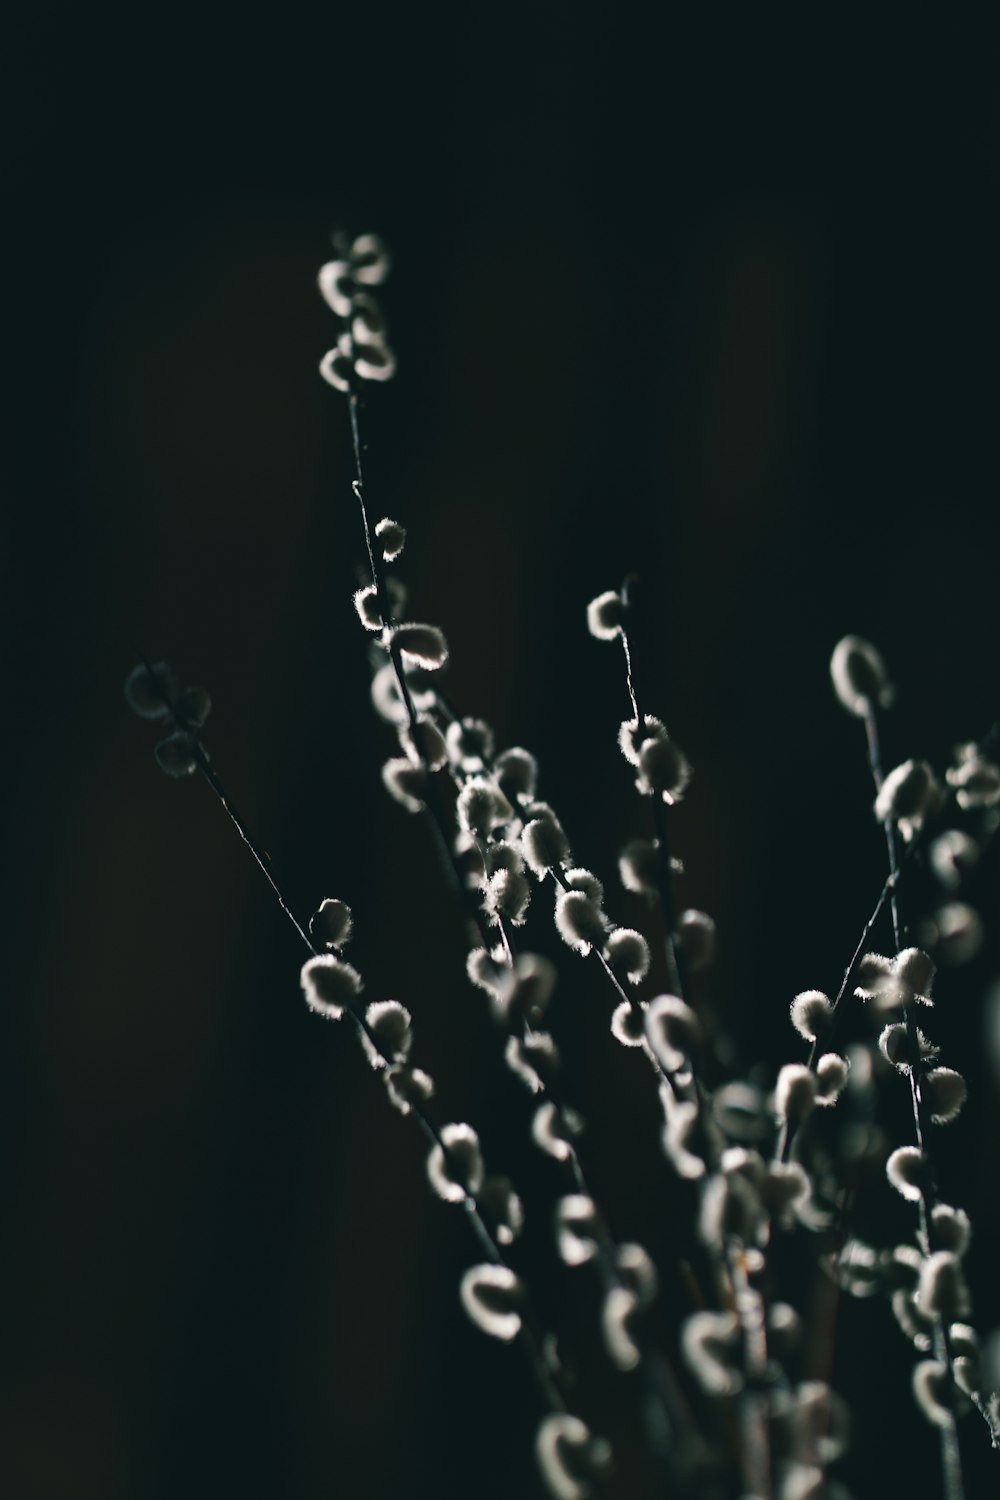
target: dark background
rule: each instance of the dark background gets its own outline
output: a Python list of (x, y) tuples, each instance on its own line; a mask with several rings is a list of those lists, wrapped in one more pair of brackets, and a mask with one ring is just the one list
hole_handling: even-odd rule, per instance
[[(382, 796), (379, 769), (392, 738), (368, 711), (366, 650), (349, 602), (362, 552), (342, 402), (315, 374), (336, 327), (314, 286), (333, 225), (382, 231), (396, 258), (383, 298), (401, 368), (363, 411), (371, 503), (405, 522), (413, 615), (441, 623), (451, 642), (450, 696), (541, 756), (543, 793), (561, 810), (579, 858), (608, 876), (610, 910), (622, 921), (641, 915), (611, 880), (618, 844), (646, 824), (613, 738), (626, 706), (619, 654), (586, 636), (585, 603), (638, 568), (649, 604), (648, 693), (697, 768), (675, 826), (686, 900), (718, 918), (721, 959), (704, 992), (745, 1064), (800, 1055), (785, 1015), (797, 989), (835, 987), (884, 875), (859, 727), (833, 701), (826, 666), (835, 640), (854, 629), (882, 647), (900, 690), (885, 756), (945, 759), (955, 741), (982, 735), (996, 716), (996, 59), (976, 32), (857, 27), (814, 13), (802, 31), (545, 2), (531, 7), (208, 12), (47, 10), (7, 34), (4, 95), (7, 420), (2, 570), (5, 700), (4, 1249), (0, 1471), (11, 1499), (534, 1495), (535, 1395), (520, 1358), (465, 1323), (455, 1286), (473, 1251), (462, 1216), (427, 1195), (419, 1135), (386, 1104), (346, 1030), (322, 1026), (300, 1003), (297, 941), (204, 784), (170, 784), (151, 760), (153, 734), (127, 713), (119, 685), (141, 649), (213, 693), (208, 748), (300, 913), (335, 893), (352, 903), (368, 996), (402, 998), (416, 1015), (416, 1059), (437, 1078), (441, 1118), (473, 1119), (493, 1168), (516, 1176), (535, 1227), (521, 1252), (583, 1367), (579, 1407), (616, 1441), (622, 1495), (653, 1492), (636, 1452), (633, 1388), (602, 1372), (587, 1272), (553, 1275), (544, 1228), (556, 1179), (522, 1142), (529, 1111), (503, 1069), (483, 998), (463, 981), (460, 929), (421, 826)], [(607, 1040), (607, 1000), (589, 966), (568, 961), (552, 1018), (590, 1125), (588, 1167), (620, 1236), (672, 1248), (677, 1197), (656, 1146), (656, 1102), (646, 1069)], [(973, 1083), (972, 1103), (941, 1147), (941, 1185), (981, 1226), (969, 1267), (983, 1332), (1000, 1323), (992, 1211), (1000, 1089), (983, 1062), (984, 993), (1000, 961), (994, 938), (970, 969), (942, 978), (934, 1033)], [(855, 1397), (856, 1449), (842, 1471), (861, 1500), (890, 1483), (932, 1495), (936, 1440), (908, 1400), (909, 1355), (883, 1304), (839, 1307), (837, 1386)], [(963, 1427), (971, 1494), (992, 1493), (998, 1472), (980, 1423)], [(972, 890), (988, 921), (998, 902), (995, 854)], [(542, 893), (528, 939), (553, 952)], [(885, 1128), (906, 1131), (889, 1079)]]

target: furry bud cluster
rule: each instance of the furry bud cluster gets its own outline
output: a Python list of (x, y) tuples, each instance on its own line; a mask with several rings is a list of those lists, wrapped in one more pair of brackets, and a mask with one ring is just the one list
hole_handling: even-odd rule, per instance
[(161, 770), (171, 778), (180, 779), (192, 775), (208, 757), (198, 737), (211, 712), (211, 699), (203, 688), (191, 687), (178, 691), (172, 670), (166, 662), (147, 663), (143, 662), (132, 669), (125, 680), (124, 693), (128, 705), (138, 717), (172, 727), (171, 731), (154, 746), (154, 756)]
[(350, 392), (354, 376), (367, 380), (385, 381), (395, 373), (396, 361), (387, 341), (384, 318), (378, 303), (369, 289), (382, 283), (388, 273), (390, 262), (387, 250), (379, 237), (373, 234), (363, 234), (351, 240), (337, 236), (334, 245), (341, 252), (337, 258), (323, 265), (318, 274), (319, 291), (330, 308), (343, 321), (344, 329), (335, 346), (324, 357), (320, 364), (320, 373), (327, 382), (340, 391)]

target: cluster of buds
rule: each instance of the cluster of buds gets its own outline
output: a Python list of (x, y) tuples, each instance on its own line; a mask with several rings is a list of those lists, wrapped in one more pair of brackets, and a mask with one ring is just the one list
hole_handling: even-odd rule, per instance
[(192, 775), (198, 768), (200, 760), (207, 763), (207, 754), (200, 742), (199, 735), (211, 712), (211, 701), (207, 692), (198, 686), (178, 689), (171, 667), (163, 661), (150, 664), (144, 662), (133, 668), (126, 678), (124, 690), (127, 703), (136, 715), (170, 730), (154, 747), (154, 755), (162, 771), (173, 779)]
[(319, 290), (330, 308), (343, 321), (344, 329), (336, 344), (322, 359), (319, 370), (323, 378), (338, 391), (349, 392), (355, 379), (385, 381), (395, 374), (396, 360), (387, 342), (385, 321), (380, 306), (370, 289), (384, 282), (390, 267), (390, 259), (384, 244), (377, 235), (366, 233), (351, 239), (341, 234), (334, 235), (334, 247), (338, 252), (337, 258), (323, 265), (318, 276)]

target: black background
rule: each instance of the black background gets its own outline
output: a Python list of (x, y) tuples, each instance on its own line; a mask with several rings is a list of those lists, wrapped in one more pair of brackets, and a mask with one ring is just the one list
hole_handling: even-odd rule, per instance
[[(167, 782), (119, 686), (140, 649), (211, 689), (210, 753), (299, 912), (336, 893), (353, 904), (367, 994), (402, 998), (416, 1016), (416, 1059), (436, 1076), (442, 1118), (473, 1119), (492, 1165), (518, 1178), (535, 1228), (523, 1249), (551, 1315), (584, 1367), (579, 1405), (617, 1444), (621, 1495), (653, 1492), (637, 1452), (632, 1386), (602, 1372), (587, 1273), (553, 1274), (544, 1229), (556, 1179), (523, 1143), (528, 1111), (503, 1068), (483, 998), (463, 981), (460, 929), (421, 826), (382, 796), (379, 770), (392, 738), (368, 711), (366, 650), (349, 600), (362, 554), (343, 403), (315, 374), (337, 326), (314, 288), (334, 224), (384, 233), (396, 262), (383, 296), (400, 373), (363, 411), (371, 503), (404, 521), (413, 614), (441, 624), (451, 641), (450, 696), (541, 757), (543, 793), (560, 809), (579, 858), (604, 873), (618, 920), (642, 915), (611, 879), (618, 845), (646, 819), (613, 739), (626, 705), (619, 653), (586, 636), (586, 601), (637, 568), (649, 606), (647, 693), (697, 768), (675, 826), (686, 900), (718, 918), (721, 959), (704, 992), (745, 1063), (798, 1057), (786, 1007), (797, 989), (835, 987), (885, 873), (859, 728), (832, 699), (826, 665), (837, 637), (854, 629), (881, 645), (899, 688), (885, 756), (944, 758), (996, 718), (996, 61), (977, 32), (856, 27), (816, 12), (803, 27), (547, 3), (529, 7), (120, 12), (53, 9), (16, 25), (5, 45), (6, 463), (3, 552), (5, 733), (4, 1246), (0, 1467), (5, 1495), (20, 1498), (532, 1496), (536, 1399), (521, 1358), (466, 1325), (455, 1286), (473, 1251), (462, 1217), (427, 1196), (419, 1135), (386, 1104), (349, 1035), (309, 1017), (299, 995), (297, 942), (205, 785)], [(620, 1237), (671, 1247), (677, 1198), (656, 1145), (656, 1102), (646, 1069), (611, 1045), (599, 979), (568, 957), (551, 1020), (591, 1127), (588, 1164)], [(994, 1231), (998, 1080), (983, 1064), (984, 994), (999, 959), (994, 938), (970, 969), (941, 979), (934, 1033), (974, 1084), (971, 1104), (941, 1146), (941, 1188), (980, 1224), (970, 1270), (982, 1330), (1000, 1323)], [(836, 1384), (855, 1399), (855, 1450), (842, 1471), (861, 1500), (892, 1482), (931, 1495), (937, 1444), (908, 1397), (909, 1354), (883, 1305), (839, 1307)], [(962, 1428), (972, 1494), (993, 1493), (998, 1471), (980, 1423)], [(972, 892), (989, 920), (998, 901), (995, 854)], [(904, 1139), (906, 1107), (886, 1080), (885, 1128)], [(542, 892), (528, 939), (553, 952)]]

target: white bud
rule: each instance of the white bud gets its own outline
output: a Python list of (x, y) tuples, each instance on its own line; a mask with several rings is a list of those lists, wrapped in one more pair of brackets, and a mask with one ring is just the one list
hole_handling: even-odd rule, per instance
[(980, 755), (974, 746), (966, 747), (960, 765), (945, 772), (950, 785), (956, 789), (956, 800), (963, 810), (995, 807), (1000, 801), (1000, 768)]
[(907, 1004), (911, 996), (922, 999), (928, 1005), (936, 970), (934, 962), (926, 952), (916, 947), (910, 947), (899, 952), (892, 961), (892, 969), (897, 980), (908, 993), (903, 997)]
[(582, 891), (595, 905), (599, 906), (603, 905), (604, 891), (602, 883), (594, 873), (582, 867), (577, 867), (565, 871), (564, 878), (567, 885), (572, 889)]
[(422, 1070), (404, 1065), (399, 1065), (388, 1068), (383, 1075), (390, 1101), (401, 1114), (406, 1115), (414, 1109), (420, 1109), (432, 1096), (434, 1092), (433, 1082), (429, 1075)]
[(470, 981), (497, 1001), (503, 1000), (508, 979), (506, 966), (497, 963), (485, 948), (479, 947), (469, 953), (466, 964), (467, 973)]
[(942, 1250), (931, 1254), (922, 1262), (916, 1294), (916, 1305), (925, 1316), (950, 1321), (967, 1316), (969, 1312), (969, 1293), (957, 1255), (950, 1251)]
[(553, 1500), (590, 1500), (595, 1493), (594, 1482), (609, 1467), (611, 1452), (605, 1440), (593, 1437), (588, 1427), (577, 1416), (558, 1411), (549, 1415), (540, 1424), (536, 1439), (536, 1454), (541, 1474)]
[(335, 313), (343, 319), (351, 315), (353, 288), (347, 263), (342, 260), (334, 260), (323, 265), (318, 274), (318, 283), (321, 294)]
[(816, 1066), (817, 1090), (817, 1104), (828, 1107), (835, 1104), (847, 1082), (851, 1065), (848, 1059), (836, 1053), (828, 1053), (821, 1056)]
[(775, 1088), (774, 1103), (775, 1113), (790, 1124), (799, 1125), (811, 1111), (816, 1101), (817, 1086), (815, 1076), (809, 1068), (800, 1064), (787, 1064), (780, 1070)]
[(553, 868), (560, 868), (569, 857), (569, 845), (565, 834), (557, 819), (542, 817), (528, 822), (521, 835), (521, 844), (525, 859), (534, 874), (540, 878)]
[(397, 522), (388, 517), (384, 517), (375, 525), (375, 534), (381, 542), (383, 551), (383, 559), (387, 562), (394, 562), (401, 555), (405, 543), (406, 533), (405, 529)]
[(917, 1349), (925, 1352), (931, 1349), (934, 1324), (933, 1320), (926, 1317), (919, 1309), (912, 1293), (904, 1288), (899, 1288), (891, 1293), (890, 1303), (892, 1312), (901, 1330)]
[(386, 331), (385, 319), (381, 309), (372, 295), (362, 292), (356, 292), (353, 298), (351, 331), (354, 342), (359, 345), (384, 342)]
[(524, 1220), (523, 1206), (519, 1197), (513, 1189), (509, 1179), (503, 1176), (492, 1176), (485, 1181), (478, 1197), (478, 1206), (482, 1215), (488, 1220), (498, 1244), (509, 1245), (520, 1234)]
[(567, 1161), (573, 1153), (573, 1140), (583, 1132), (583, 1120), (574, 1110), (558, 1108), (550, 1101), (540, 1105), (534, 1114), (531, 1130), (536, 1145), (556, 1160)]
[(129, 707), (141, 718), (151, 720), (163, 719), (171, 714), (171, 704), (175, 691), (172, 669), (163, 661), (151, 663), (148, 668), (144, 663), (138, 665), (129, 672), (124, 685), (125, 697)]
[(660, 719), (651, 715), (644, 715), (640, 720), (633, 718), (622, 722), (619, 729), (618, 742), (622, 753), (627, 761), (635, 767), (639, 768), (641, 747), (650, 739), (667, 739), (666, 728)]
[(635, 1335), (635, 1323), (639, 1310), (638, 1299), (633, 1291), (624, 1287), (613, 1287), (607, 1293), (604, 1299), (601, 1318), (605, 1344), (610, 1357), (619, 1370), (627, 1371), (636, 1368), (640, 1362), (641, 1352)]
[(408, 622), (395, 627), (392, 636), (392, 644), (403, 652), (404, 666), (416, 666), (428, 671), (439, 669), (448, 658), (448, 648), (443, 634), (437, 626), (420, 623)]
[(941, 884), (952, 890), (957, 889), (966, 875), (978, 862), (980, 851), (975, 841), (963, 831), (952, 829), (943, 833), (932, 843), (929, 853), (931, 867)]
[(627, 1242), (619, 1246), (616, 1258), (616, 1264), (619, 1276), (634, 1294), (640, 1307), (648, 1307), (655, 1301), (658, 1291), (658, 1277), (656, 1269), (647, 1251), (640, 1244)]
[(629, 1000), (625, 1000), (616, 1007), (611, 1017), (611, 1031), (616, 1040), (622, 1045), (628, 1047), (640, 1047), (645, 1040), (646, 1007), (642, 1005), (634, 1004)]
[[(705, 1175), (705, 1161), (691, 1149), (698, 1129), (698, 1109), (695, 1103), (687, 1101), (674, 1101), (668, 1108), (665, 1128), (662, 1139), (664, 1150), (678, 1173), (684, 1179), (694, 1181)], [(661, 1088), (661, 1098), (665, 1094)]]
[(587, 622), (590, 633), (596, 638), (602, 640), (612, 640), (621, 635), (624, 616), (624, 604), (620, 593), (616, 591), (608, 591), (594, 598), (587, 606)]
[(913, 1372), (913, 1388), (916, 1401), (927, 1420), (934, 1425), (948, 1428), (952, 1422), (952, 1396), (950, 1375), (946, 1366), (934, 1360), (924, 1360), (917, 1364)]
[(967, 1253), (971, 1240), (971, 1222), (967, 1214), (961, 1209), (945, 1204), (937, 1204), (931, 1212), (931, 1243), (935, 1248), (949, 1250), (960, 1257)]
[(309, 924), (309, 931), (314, 942), (328, 948), (342, 947), (346, 945), (352, 935), (353, 923), (351, 909), (344, 902), (334, 899), (325, 899), (311, 918)]
[(350, 269), (355, 280), (362, 285), (377, 285), (382, 283), (388, 274), (391, 264), (390, 255), (381, 237), (373, 233), (364, 233), (354, 238), (349, 251)]
[(564, 1263), (569, 1266), (582, 1265), (594, 1257), (598, 1249), (597, 1243), (599, 1232), (596, 1208), (591, 1198), (583, 1194), (574, 1194), (561, 1197), (556, 1204), (556, 1233), (558, 1252)]
[(609, 937), (605, 950), (605, 956), (612, 971), (619, 978), (625, 977), (636, 986), (645, 978), (650, 966), (650, 950), (644, 937), (634, 929), (618, 928)]
[(623, 886), (634, 893), (648, 895), (657, 893), (659, 888), (660, 872), (658, 845), (656, 840), (634, 839), (624, 846), (619, 859), (619, 875)]
[(809, 1180), (802, 1165), (797, 1162), (774, 1162), (769, 1165), (762, 1186), (762, 1197), (773, 1217), (782, 1225), (789, 1226), (793, 1223), (798, 1209), (803, 1206), (809, 1196)]
[(812, 1042), (825, 1032), (832, 1018), (833, 1008), (830, 999), (824, 994), (816, 990), (808, 990), (797, 995), (791, 1003), (790, 1012), (793, 1026), (805, 1040)]
[(513, 747), (499, 754), (494, 761), (494, 772), (503, 791), (512, 800), (523, 796), (530, 797), (534, 795), (537, 783), (538, 767), (535, 757), (529, 752), (519, 747)]
[(432, 1188), (445, 1201), (455, 1203), (464, 1201), (467, 1196), (475, 1197), (482, 1185), (484, 1173), (483, 1159), (477, 1134), (468, 1124), (446, 1124), (440, 1131), (440, 1140), (432, 1147), (427, 1160), (427, 1171)]
[(796, 1405), (793, 1419), (798, 1457), (805, 1462), (824, 1467), (840, 1458), (847, 1449), (850, 1435), (850, 1415), (846, 1402), (823, 1381), (814, 1380), (801, 1383), (796, 1389)]
[(855, 973), (856, 983), (855, 994), (860, 998), (873, 1001), (882, 1009), (888, 1009), (899, 1003), (900, 997), (899, 985), (890, 959), (880, 954), (868, 953), (861, 958)]
[(979, 952), (983, 941), (983, 924), (977, 912), (965, 902), (952, 902), (938, 909), (927, 924), (927, 934), (942, 962), (951, 965), (959, 965), (969, 961)]
[(583, 955), (589, 954), (591, 946), (601, 946), (606, 928), (606, 918), (597, 905), (581, 891), (571, 890), (560, 893), (555, 906), (555, 924), (560, 935), (565, 943)]
[(713, 1094), (712, 1109), (716, 1121), (725, 1134), (731, 1139), (745, 1143), (751, 1143), (761, 1140), (772, 1128), (766, 1112), (764, 1095), (760, 1089), (753, 1085), (742, 1081), (735, 1081), (730, 1084), (724, 1085)]
[(691, 770), (689, 763), (681, 750), (667, 737), (645, 740), (639, 751), (639, 776), (635, 785), (642, 795), (660, 795), (665, 802), (672, 803), (680, 799), (690, 780)]
[(178, 729), (154, 746), (154, 754), (159, 767), (170, 777), (178, 779), (191, 775), (197, 770), (198, 764), (195, 739), (190, 734), (183, 730)]
[(310, 958), (303, 966), (301, 972), (301, 983), (306, 1003), (313, 1011), (327, 1019), (337, 1020), (360, 992), (362, 987), (361, 977), (357, 970), (332, 954), (323, 954)]
[(427, 778), (426, 773), (422, 767), (414, 765), (407, 756), (390, 758), (382, 767), (382, 777), (384, 785), (395, 800), (412, 813), (419, 813), (424, 806), (423, 797), (426, 791)]
[(323, 379), (335, 389), (345, 393), (350, 390), (353, 365), (349, 355), (338, 345), (328, 351), (323, 357), (319, 365), (319, 371)]
[(390, 1000), (369, 1004), (365, 1018), (368, 1026), (374, 1035), (374, 1040), (365, 1032), (361, 1033), (362, 1043), (367, 1057), (372, 1067), (377, 1070), (391, 1065), (405, 1062), (412, 1044), (412, 1018), (408, 1010), (397, 1001)]
[(447, 753), (445, 739), (437, 725), (431, 718), (420, 717), (410, 726), (400, 726), (400, 739), (412, 762), (433, 772), (441, 769), (447, 763)]
[(713, 918), (703, 911), (690, 908), (681, 912), (677, 920), (676, 941), (691, 971), (700, 971), (706, 968), (713, 962), (716, 948), (716, 925)]
[(923, 1154), (918, 1148), (911, 1146), (904, 1146), (893, 1151), (886, 1162), (886, 1174), (891, 1185), (908, 1201), (919, 1202), (922, 1196), (925, 1173), (925, 1160)]
[(372, 583), (357, 590), (353, 597), (356, 610), (365, 629), (372, 632), (380, 632), (383, 627), (383, 621), (379, 607), (376, 588)]
[(532, 1093), (542, 1093), (546, 1086), (546, 1080), (552, 1077), (558, 1069), (560, 1059), (555, 1041), (549, 1033), (541, 1031), (532, 1031), (523, 1038), (513, 1035), (508, 1038), (505, 1048), (505, 1061), (511, 1070)]
[(801, 1340), (802, 1322), (798, 1312), (788, 1303), (779, 1301), (771, 1304), (767, 1309), (766, 1322), (768, 1337), (768, 1345), (782, 1360), (797, 1348)]
[(355, 343), (355, 368), (357, 375), (366, 380), (385, 381), (393, 377), (396, 370), (396, 361), (395, 356), (383, 340), (373, 339), (365, 344)]
[(833, 652), (830, 665), (831, 677), (836, 695), (846, 710), (858, 716), (864, 716), (878, 705), (886, 706), (892, 700), (885, 667), (879, 652), (869, 643), (856, 635), (848, 635), (838, 642)]
[(646, 1036), (654, 1054), (668, 1073), (678, 1072), (684, 1067), (700, 1038), (700, 1027), (694, 1011), (680, 998), (672, 995), (661, 995), (650, 1001), (646, 1014)]
[(967, 1088), (964, 1078), (957, 1071), (940, 1066), (925, 1074), (921, 1084), (921, 1091), (929, 1109), (932, 1122), (939, 1125), (950, 1123), (956, 1119), (967, 1097)]
[(742, 1388), (743, 1378), (736, 1364), (740, 1335), (738, 1316), (732, 1312), (699, 1311), (690, 1315), (684, 1323), (681, 1338), (681, 1347), (687, 1363), (705, 1391), (715, 1395), (730, 1395)]
[(515, 1273), (506, 1265), (486, 1263), (468, 1268), (463, 1276), (460, 1285), (461, 1301), (469, 1317), (484, 1333), (508, 1343), (517, 1336), (521, 1327), (521, 1315), (519, 1309), (524, 1300), (524, 1287)]
[(515, 925), (524, 923), (531, 896), (531, 887), (526, 875), (520, 870), (500, 869), (489, 878), (483, 904), (485, 909), (494, 916), (505, 918)]
[(885, 777), (874, 804), (875, 817), (881, 822), (904, 822), (908, 825), (918, 825), (936, 798), (938, 790), (932, 767), (925, 761), (910, 759), (895, 768)]
[(480, 838), (487, 838), (495, 827), (508, 823), (513, 818), (513, 810), (504, 795), (495, 784), (483, 778), (476, 777), (467, 781), (459, 794), (457, 805), (457, 815), (462, 828)]
[(537, 1025), (548, 1006), (554, 989), (557, 975), (555, 967), (548, 959), (534, 953), (519, 953), (512, 967), (506, 967), (503, 972), (502, 993), (496, 1000), (494, 1009), (498, 1019), (505, 1020), (512, 1014), (523, 1016), (533, 1025)]

